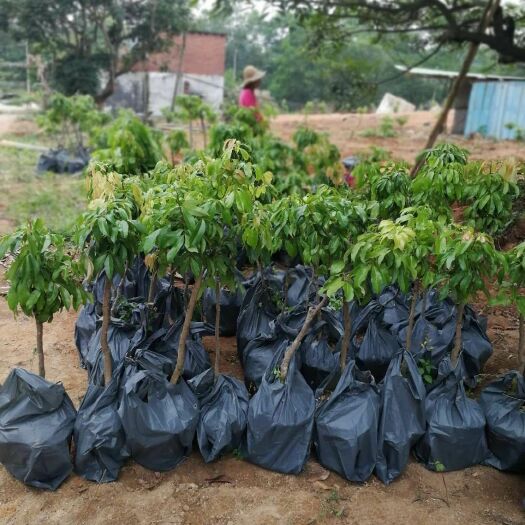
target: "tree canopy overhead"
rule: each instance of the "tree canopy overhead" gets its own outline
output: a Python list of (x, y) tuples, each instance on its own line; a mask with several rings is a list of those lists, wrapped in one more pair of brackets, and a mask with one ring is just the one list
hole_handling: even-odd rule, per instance
[[(488, 0), (283, 0), (271, 0), (283, 10), (295, 12), (304, 21), (309, 22), (320, 40), (337, 40), (342, 43), (344, 37), (365, 31), (373, 31), (380, 35), (396, 33), (415, 33), (422, 39), (439, 45), (466, 42), (484, 44), (496, 52), (501, 63), (525, 62), (525, 4), (520, 1), (509, 0), (497, 9), (489, 31), (485, 32), (480, 30), (480, 21), (488, 4)], [(352, 21), (350, 25), (343, 22)]]
[[(188, 23), (193, 0), (0, 0), (1, 25), (16, 39), (29, 42), (31, 52), (43, 55), (50, 63), (56, 87), (66, 94), (85, 93), (104, 99), (112, 93), (115, 79), (118, 75), (130, 70), (134, 63), (142, 59), (150, 52), (162, 50), (171, 40), (171, 36), (185, 29)], [(99, 80), (103, 76), (105, 85), (99, 87)]]

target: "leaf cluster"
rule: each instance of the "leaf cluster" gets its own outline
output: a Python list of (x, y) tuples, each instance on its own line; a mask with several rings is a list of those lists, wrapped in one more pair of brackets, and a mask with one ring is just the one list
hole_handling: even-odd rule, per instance
[(0, 258), (9, 253), (15, 257), (6, 274), (10, 286), (7, 296), (8, 307), (15, 313), (20, 309), (25, 315), (31, 316), (41, 323), (52, 321), (54, 314), (63, 309), (77, 308), (86, 300), (87, 295), (81, 285), (81, 274), (78, 262), (74, 260), (74, 255), (62, 236), (48, 231), (40, 219), (34, 219), (10, 235), (3, 237), (0, 243)]

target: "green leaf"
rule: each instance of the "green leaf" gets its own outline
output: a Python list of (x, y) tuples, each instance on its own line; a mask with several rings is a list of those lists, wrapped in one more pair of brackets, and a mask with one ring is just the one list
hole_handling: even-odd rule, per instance
[(127, 222), (122, 220), (123, 221), (119, 221), (119, 230), (124, 238), (127, 238), (129, 230), (129, 227)]
[(27, 310), (32, 310), (38, 301), (42, 293), (38, 290), (34, 290), (29, 296), (29, 297), (25, 303), (25, 308), (29, 309)]
[(343, 260), (340, 260), (336, 261), (332, 264), (330, 269), (330, 273), (334, 275), (341, 273), (345, 267), (345, 263)]
[(160, 232), (160, 230), (157, 230), (147, 236), (143, 244), (143, 250), (146, 254), (151, 252), (154, 247)]
[(113, 258), (111, 254), (107, 254), (104, 264), (104, 268), (106, 275), (109, 279), (112, 279), (113, 277), (114, 263)]

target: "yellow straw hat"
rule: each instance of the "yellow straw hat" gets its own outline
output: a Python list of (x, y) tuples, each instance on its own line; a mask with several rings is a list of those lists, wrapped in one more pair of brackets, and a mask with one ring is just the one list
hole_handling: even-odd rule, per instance
[(251, 65), (249, 65), (244, 68), (243, 73), (243, 82), (242, 86), (245, 87), (249, 84), (257, 81), (262, 79), (266, 73), (258, 69)]

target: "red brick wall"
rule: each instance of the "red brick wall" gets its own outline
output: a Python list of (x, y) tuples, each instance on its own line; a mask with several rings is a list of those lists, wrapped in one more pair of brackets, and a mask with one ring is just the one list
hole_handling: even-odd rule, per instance
[[(195, 33), (188, 33), (186, 37), (186, 46), (182, 72), (189, 74), (214, 75), (223, 75), (225, 70), (226, 36), (217, 34)], [(134, 66), (133, 71), (157, 71), (176, 72), (178, 66), (180, 47), (182, 40), (182, 36), (177, 36), (173, 38), (174, 44), (169, 51), (151, 54), (146, 61), (138, 64)]]

